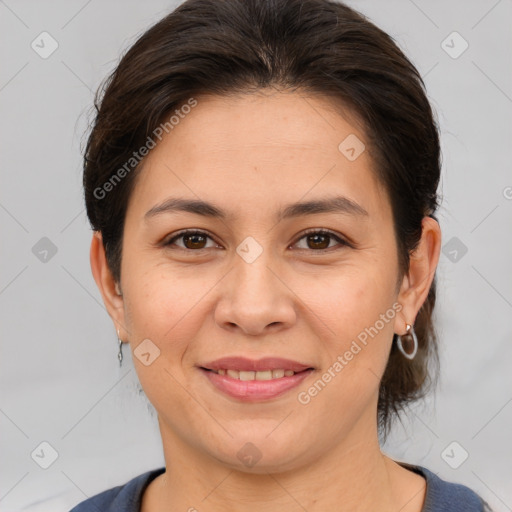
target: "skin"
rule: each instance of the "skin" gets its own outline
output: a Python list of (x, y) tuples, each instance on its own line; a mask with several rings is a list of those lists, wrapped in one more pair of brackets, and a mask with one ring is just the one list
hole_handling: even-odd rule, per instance
[[(349, 161), (337, 148), (350, 133), (365, 141), (365, 132), (347, 110), (344, 115), (326, 98), (291, 92), (261, 93), (228, 97), (198, 96), (198, 104), (147, 156), (128, 205), (122, 251), (121, 282), (116, 284), (107, 266), (100, 233), (94, 233), (91, 246), (92, 272), (121, 339), (130, 343), (134, 364), (143, 389), (157, 411), (167, 470), (150, 484), (143, 496), (142, 511), (189, 510), (209, 511), (326, 510), (369, 511), (420, 512), (425, 498), (425, 480), (382, 454), (378, 441), (376, 414), (379, 385), (395, 333), (405, 334), (427, 296), (439, 258), (441, 235), (437, 221), (425, 216), (421, 243), (412, 255), (409, 272), (398, 282), (398, 259), (390, 203), (383, 187), (375, 179), (369, 147), (354, 161)], [(241, 355), (256, 359), (273, 354), (315, 366), (315, 372), (295, 389), (278, 398), (258, 403), (243, 403), (216, 391), (196, 365), (228, 355)], [(403, 307), (306, 406), (298, 401), (297, 394), (310, 388), (363, 331), (396, 303)], [(329, 197), (343, 194), (366, 209), (367, 217), (340, 213), (316, 213), (275, 222), (276, 212), (286, 204)], [(209, 201), (228, 212), (227, 219), (210, 218), (187, 212), (167, 212), (145, 220), (145, 213), (171, 196)], [(323, 252), (302, 233), (309, 228), (327, 229), (351, 243), (351, 247), (326, 237)], [(147, 367), (132, 352), (144, 339), (151, 339), (161, 354)], [(250, 235), (263, 248), (260, 257), (248, 264), (235, 250)], [(210, 237), (194, 243), (182, 237), (167, 247), (163, 244), (182, 229), (205, 230)], [(261, 452), (261, 460), (249, 468), (236, 455), (248, 441)]]

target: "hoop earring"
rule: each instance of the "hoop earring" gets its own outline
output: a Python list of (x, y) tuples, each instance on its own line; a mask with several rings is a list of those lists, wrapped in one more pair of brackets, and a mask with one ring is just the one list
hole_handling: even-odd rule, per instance
[[(407, 330), (406, 334), (402, 335), (397, 335), (397, 346), (400, 351), (403, 355), (405, 357), (410, 360), (414, 359), (416, 355), (418, 348), (418, 341), (417, 336), (412, 325), (406, 324), (406, 328)], [(413, 349), (411, 353), (406, 352), (403, 346), (402, 341), (402, 336), (411, 336), (413, 344)]]
[(118, 356), (120, 367), (122, 366), (123, 356), (122, 349), (123, 341), (120, 339), (119, 334), (119, 329), (117, 329), (117, 334), (119, 347)]

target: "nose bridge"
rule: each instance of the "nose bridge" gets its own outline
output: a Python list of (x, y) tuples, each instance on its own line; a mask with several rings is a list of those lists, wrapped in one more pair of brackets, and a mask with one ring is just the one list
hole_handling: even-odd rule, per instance
[[(286, 287), (276, 275), (275, 267), (279, 267), (273, 259), (273, 250), (264, 242), (260, 243), (251, 237), (247, 237), (237, 248), (233, 260), (233, 267), (229, 275), (229, 285), (217, 308), (217, 322), (226, 325), (237, 324), (245, 333), (256, 334), (262, 333), (268, 325), (289, 325), (293, 322), (295, 313), (292, 301)], [(265, 240), (270, 241), (270, 236)]]
[(254, 305), (257, 305), (264, 302), (267, 304), (276, 300), (276, 294), (280, 294), (284, 292), (278, 285), (278, 281), (274, 273), (269, 269), (273, 267), (272, 256), (272, 249), (264, 242), (260, 243), (252, 237), (247, 237), (236, 249), (237, 254), (234, 260), (234, 267), (235, 290), (237, 295), (239, 294), (243, 300)]

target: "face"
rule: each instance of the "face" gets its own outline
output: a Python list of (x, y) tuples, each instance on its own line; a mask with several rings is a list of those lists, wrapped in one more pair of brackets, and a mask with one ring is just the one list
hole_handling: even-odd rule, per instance
[[(361, 128), (326, 99), (282, 92), (231, 97), (197, 97), (197, 104), (149, 154), (139, 175), (128, 205), (123, 240), (119, 307), (111, 312), (122, 338), (130, 342), (135, 367), (144, 391), (158, 412), (164, 446), (181, 447), (229, 467), (255, 472), (284, 470), (312, 462), (348, 438), (361, 439), (374, 432), (379, 382), (385, 368), (394, 332), (405, 333), (404, 304), (409, 298), (398, 294), (398, 259), (389, 198), (374, 177), (369, 147), (358, 155), (366, 138)], [(265, 361), (275, 374), (253, 364), (265, 358), (284, 358), (288, 362)], [(171, 200), (200, 201), (211, 205), (193, 209)], [(261, 374), (252, 374), (222, 373), (222, 367), (248, 371), (260, 368)], [(297, 364), (295, 375), (283, 377), (279, 369), (288, 370)], [(214, 362), (227, 357), (249, 359), (245, 361)], [(308, 208), (297, 203), (323, 203)]]

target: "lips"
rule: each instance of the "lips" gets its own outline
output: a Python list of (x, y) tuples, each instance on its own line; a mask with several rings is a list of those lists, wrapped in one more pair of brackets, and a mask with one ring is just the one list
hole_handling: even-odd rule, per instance
[(277, 369), (272, 370), (254, 371), (242, 371), (227, 369), (221, 369), (217, 370), (209, 370), (215, 372), (220, 375), (226, 375), (231, 378), (244, 381), (255, 380), (270, 380), (280, 378), (293, 376), (296, 373), (291, 370)]
[(286, 359), (275, 357), (269, 357), (258, 360), (253, 360), (242, 357), (226, 357), (200, 365), (200, 369), (211, 384), (218, 390), (227, 395), (240, 401), (249, 402), (258, 402), (276, 398), (296, 387), (314, 372), (314, 368), (309, 365)]
[(308, 369), (312, 369), (313, 365), (303, 364), (292, 360), (276, 357), (268, 357), (257, 360), (253, 360), (242, 357), (224, 357), (201, 365), (201, 367), (207, 370), (212, 370), (216, 372), (220, 370), (229, 370), (241, 372), (263, 372), (277, 370), (292, 371), (298, 373)]

